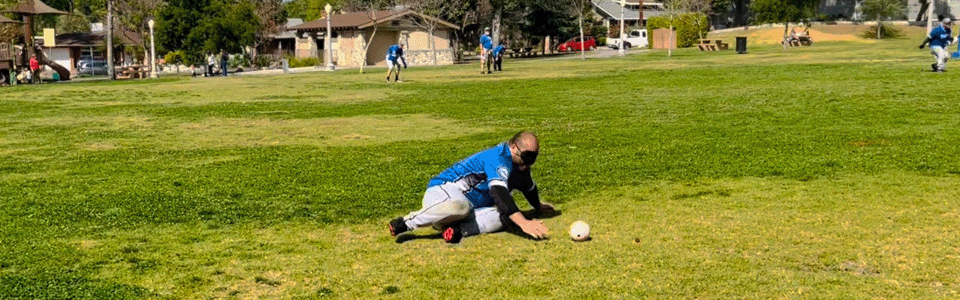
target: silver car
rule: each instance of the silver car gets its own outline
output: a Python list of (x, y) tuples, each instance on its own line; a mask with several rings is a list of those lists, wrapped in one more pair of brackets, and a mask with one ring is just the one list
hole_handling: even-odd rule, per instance
[(78, 74), (83, 75), (107, 75), (107, 69), (108, 67), (106, 61), (92, 60), (94, 61), (80, 61), (78, 68)]

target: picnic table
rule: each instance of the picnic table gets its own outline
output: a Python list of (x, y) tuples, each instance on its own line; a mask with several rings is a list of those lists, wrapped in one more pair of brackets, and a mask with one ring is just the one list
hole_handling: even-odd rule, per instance
[(538, 51), (533, 51), (534, 47), (527, 47), (525, 48), (519, 48), (509, 49), (508, 53), (509, 57), (525, 57), (536, 56), (538, 53)]
[(119, 67), (119, 71), (116, 77), (119, 79), (123, 79), (144, 78), (148, 77), (150, 72), (149, 67), (141, 65), (132, 65), (126, 66)]
[(725, 43), (721, 40), (701, 39), (699, 44), (697, 46), (700, 51), (715, 51), (726, 50), (729, 48), (729, 44)]
[(813, 41), (812, 40), (809, 35), (802, 35), (794, 38), (792, 37), (788, 37), (781, 43), (790, 46), (811, 46)]

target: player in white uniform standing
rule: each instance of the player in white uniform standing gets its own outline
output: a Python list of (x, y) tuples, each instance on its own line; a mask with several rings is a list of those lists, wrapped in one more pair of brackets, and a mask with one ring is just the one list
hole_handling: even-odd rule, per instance
[(536, 134), (524, 131), (518, 133), (509, 141), (477, 153), (458, 162), (430, 180), (422, 201), (422, 209), (390, 221), (389, 228), (392, 236), (396, 236), (420, 227), (432, 226), (443, 231), (442, 237), (449, 243), (459, 243), (462, 237), (498, 231), (506, 224), (512, 223), (516, 225), (525, 233), (536, 239), (545, 238), (548, 231), (541, 221), (534, 219), (528, 219), (520, 212), (510, 192), (515, 189), (520, 190), (531, 206), (538, 211), (551, 211), (555, 208), (551, 204), (540, 201), (537, 187), (530, 175), (530, 168), (535, 162), (540, 149)]

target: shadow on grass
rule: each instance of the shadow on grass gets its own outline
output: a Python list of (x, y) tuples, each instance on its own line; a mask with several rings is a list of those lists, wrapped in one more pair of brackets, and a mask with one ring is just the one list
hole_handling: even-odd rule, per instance
[[(410, 233), (401, 235), (396, 238), (395, 242), (399, 244), (415, 240), (426, 239), (430, 240), (443, 239), (442, 234), (443, 233), (437, 232), (432, 234), (418, 235)], [(563, 213), (558, 210), (537, 213), (534, 209), (522, 212), (527, 219), (547, 219), (559, 216)], [(522, 237), (523, 238), (533, 240), (533, 238), (525, 233), (518, 227), (512, 223), (510, 224), (506, 224), (503, 229), (496, 232), (505, 232)]]

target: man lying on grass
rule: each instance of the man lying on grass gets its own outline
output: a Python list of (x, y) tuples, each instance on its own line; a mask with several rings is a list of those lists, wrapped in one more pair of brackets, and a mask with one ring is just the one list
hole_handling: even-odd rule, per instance
[(482, 151), (459, 161), (430, 180), (422, 201), (422, 209), (390, 221), (389, 228), (392, 236), (396, 236), (409, 232), (416, 228), (430, 226), (442, 231), (443, 239), (449, 243), (459, 243), (463, 237), (484, 233), (494, 232), (502, 229), (504, 224), (514, 223), (525, 233), (535, 239), (545, 238), (548, 231), (541, 221), (534, 219), (528, 220), (519, 210), (511, 195), (511, 191), (515, 189), (520, 190), (531, 206), (538, 211), (551, 211), (555, 208), (551, 204), (540, 201), (538, 189), (530, 174), (530, 168), (535, 163), (539, 150), (538, 139), (533, 132), (522, 131), (513, 136), (510, 141)]

